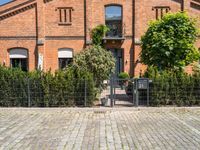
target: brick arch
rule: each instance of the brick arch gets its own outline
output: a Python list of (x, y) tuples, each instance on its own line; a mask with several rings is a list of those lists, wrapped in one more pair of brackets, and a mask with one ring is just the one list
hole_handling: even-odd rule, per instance
[(8, 53), (10, 59), (10, 51), (17, 49), (21, 50), (19, 49), (24, 50), (27, 52), (27, 59), (29, 59), (29, 50), (27, 48), (21, 47), (11, 47), (13, 48), (9, 48), (8, 51), (7, 49)]
[(107, 3), (103, 6), (107, 7), (112, 6), (118, 6), (123, 7), (123, 4), (119, 3)]
[(22, 49), (27, 51), (27, 54), (29, 52), (28, 48), (22, 47), (12, 47), (7, 49), (8, 53), (12, 50), (15, 49)]

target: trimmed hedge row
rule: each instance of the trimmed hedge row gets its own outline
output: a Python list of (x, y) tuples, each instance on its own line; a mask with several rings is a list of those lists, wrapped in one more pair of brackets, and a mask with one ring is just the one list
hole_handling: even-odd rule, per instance
[(72, 66), (67, 69), (63, 71), (59, 71), (54, 74), (50, 72), (44, 73), (46, 72), (24, 72), (18, 69), (13, 69), (7, 68), (0, 66), (0, 106), (4, 106), (9, 107), (15, 106), (20, 107), (18, 106), (26, 107), (29, 105), (35, 107), (58, 107), (71, 106), (91, 106), (95, 97), (95, 88), (93, 78), (91, 73), (84, 71), (79, 68)]
[(149, 70), (148, 74), (146, 74), (146, 77), (148, 77), (152, 79), (152, 83), (150, 85), (150, 99), (151, 105), (157, 106), (162, 105), (170, 105), (185, 106), (200, 105), (200, 74), (199, 70), (195, 70), (193, 75), (189, 75), (185, 73), (179, 73), (163, 71), (164, 72), (159, 73), (155, 70)]

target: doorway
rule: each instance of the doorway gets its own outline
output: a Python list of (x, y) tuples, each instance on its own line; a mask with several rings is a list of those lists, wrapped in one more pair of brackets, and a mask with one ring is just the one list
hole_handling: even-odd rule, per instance
[(116, 61), (115, 64), (115, 71), (114, 76), (117, 77), (118, 77), (118, 76), (122, 71), (123, 73), (123, 66), (124, 62), (123, 57), (123, 49), (113, 48), (114, 49), (109, 49), (112, 53)]

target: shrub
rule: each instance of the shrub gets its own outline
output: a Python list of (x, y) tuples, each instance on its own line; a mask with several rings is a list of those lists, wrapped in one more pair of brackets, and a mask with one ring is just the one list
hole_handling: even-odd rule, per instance
[(166, 71), (158, 72), (155, 68), (149, 67), (146, 73), (145, 72), (145, 77), (149, 77), (153, 81), (150, 85), (150, 101), (152, 105), (171, 105), (184, 106), (199, 105), (200, 103), (200, 77), (199, 70), (197, 70), (191, 75), (182, 72), (170, 71)]
[(122, 72), (117, 76), (121, 79), (129, 79), (130, 78), (129, 74), (125, 72)]
[(93, 78), (92, 74), (86, 70), (83, 70), (74, 66), (69, 67), (68, 69), (63, 71), (59, 71), (54, 74), (50, 72), (37, 72), (39, 71), (31, 72), (24, 72), (18, 69), (13, 69), (2, 67), (0, 65), (0, 106), (5, 106), (9, 107), (14, 106), (28, 106), (28, 98), (30, 97), (31, 102), (31, 106), (38, 107), (54, 107), (61, 106), (59, 107), (68, 106), (81, 106), (85, 105), (85, 96), (86, 98), (86, 105), (91, 106), (95, 97), (95, 90)]
[(141, 61), (148, 66), (152, 66), (156, 67), (160, 70), (176, 70), (183, 71), (184, 67), (193, 62), (198, 60), (200, 56), (200, 52), (198, 50), (194, 45), (194, 44), (197, 39), (199, 34), (198, 32), (197, 21), (194, 19), (189, 17), (187, 13), (179, 12), (177, 13), (168, 13), (161, 19), (151, 22), (147, 31), (141, 40), (142, 42)]
[(81, 68), (86, 70), (93, 74), (93, 76), (96, 88), (101, 89), (103, 86), (103, 81), (109, 79), (111, 73), (113, 73), (115, 68), (115, 60), (111, 52), (108, 51), (104, 49), (100, 46), (93, 46), (84, 50), (80, 53), (75, 56), (74, 61), (74, 65), (78, 67), (76, 68)]

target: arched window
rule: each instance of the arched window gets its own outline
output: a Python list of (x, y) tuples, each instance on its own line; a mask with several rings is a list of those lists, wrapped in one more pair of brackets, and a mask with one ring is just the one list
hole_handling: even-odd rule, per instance
[(71, 63), (72, 63), (73, 59), (73, 50), (69, 48), (62, 48), (58, 50), (58, 55), (59, 69), (62, 69), (66, 67)]
[(24, 71), (28, 71), (28, 51), (26, 49), (22, 48), (12, 48), (14, 49), (10, 49), (9, 53), (10, 61), (10, 66), (14, 68), (20, 68)]
[(107, 34), (106, 36), (109, 37), (122, 37), (122, 6), (118, 5), (110, 5), (105, 7), (105, 23), (110, 29), (110, 30)]

